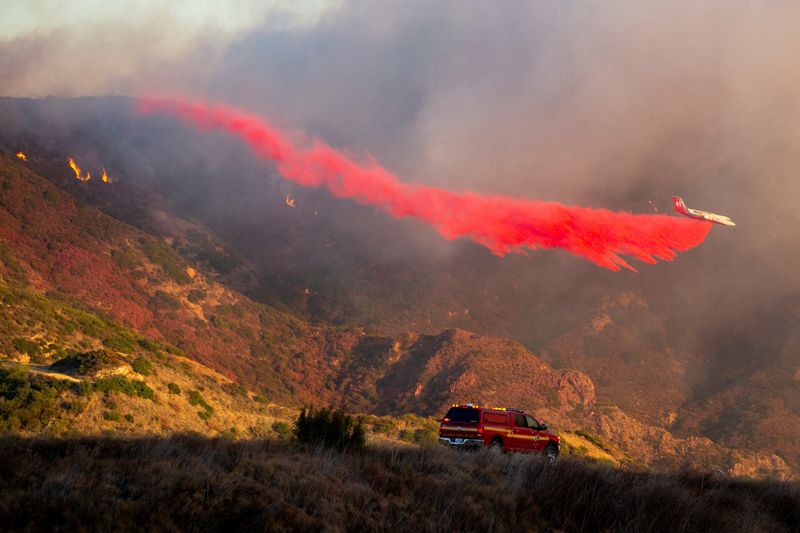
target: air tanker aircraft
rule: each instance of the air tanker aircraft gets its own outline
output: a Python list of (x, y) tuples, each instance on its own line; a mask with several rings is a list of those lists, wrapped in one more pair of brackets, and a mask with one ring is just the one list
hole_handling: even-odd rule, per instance
[(729, 217), (700, 210), (688, 208), (681, 197), (673, 196), (674, 211), (691, 218), (707, 220), (719, 224), (727, 226), (734, 226), (736, 225)]

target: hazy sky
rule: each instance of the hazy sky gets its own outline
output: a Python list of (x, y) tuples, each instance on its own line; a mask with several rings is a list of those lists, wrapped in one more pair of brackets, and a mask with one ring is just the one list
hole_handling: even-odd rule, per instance
[[(466, 0), (365, 0), (126, 2), (0, 1), (0, 94), (17, 96), (178, 93), (217, 99), (247, 108), (321, 136), (337, 146), (372, 154), (405, 178), (456, 187), (642, 211), (652, 209), (649, 200), (669, 210), (669, 192), (682, 192), (690, 205), (739, 217), (756, 216), (772, 203), (788, 208), (782, 198), (800, 195), (795, 145), (800, 137), (800, 74), (795, 63), (800, 54), (800, 3), (780, 0), (732, 0), (724, 2), (687, 0), (568, 2), (557, 0), (482, 2)], [(654, 186), (659, 197), (647, 196)]]

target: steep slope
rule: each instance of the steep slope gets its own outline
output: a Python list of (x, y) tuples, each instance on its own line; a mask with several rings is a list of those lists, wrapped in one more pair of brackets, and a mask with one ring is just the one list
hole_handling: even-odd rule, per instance
[[(60, 298), (74, 308), (97, 313), (144, 336), (171, 343), (196, 360), (278, 403), (297, 405), (303, 403), (342, 405), (353, 411), (396, 413), (409, 410), (425, 415), (437, 415), (450, 402), (470, 400), (529, 407), (564, 429), (590, 427), (597, 415), (591, 408), (594, 398), (592, 381), (578, 371), (554, 370), (517, 343), (453, 330), (434, 336), (413, 334), (385, 337), (368, 335), (358, 327), (340, 328), (310, 324), (277, 309), (257, 303), (214, 280), (218, 276), (175, 254), (182, 245), (174, 240), (159, 239), (76, 201), (73, 197), (24, 167), (51, 168), (50, 181), (63, 181), (90, 199), (116, 189), (95, 182), (77, 183), (62, 163), (48, 159), (23, 163), (7, 153), (0, 161), (0, 236), (2, 273), (13, 283)], [(183, 233), (207, 231), (188, 221), (182, 227)], [(774, 471), (787, 473), (780, 460), (771, 463)], [(653, 455), (650, 449), (636, 451), (633, 457)], [(753, 466), (752, 473), (765, 474), (769, 469)], [(213, 248), (214, 232), (205, 232), (209, 239)], [(681, 454), (672, 453), (672, 464)]]

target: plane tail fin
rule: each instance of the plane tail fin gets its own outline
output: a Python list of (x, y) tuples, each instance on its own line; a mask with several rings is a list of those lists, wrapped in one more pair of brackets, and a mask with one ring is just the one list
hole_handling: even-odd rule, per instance
[(685, 215), (688, 214), (688, 210), (682, 198), (678, 196), (672, 196), (673, 201), (674, 209), (677, 212)]

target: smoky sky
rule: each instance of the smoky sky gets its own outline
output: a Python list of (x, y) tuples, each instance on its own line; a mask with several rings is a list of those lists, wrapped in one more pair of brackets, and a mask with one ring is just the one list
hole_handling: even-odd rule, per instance
[[(733, 230), (715, 227), (703, 252), (724, 275), (702, 277), (703, 287), (755, 297), (800, 287), (794, 269), (800, 255), (797, 242), (800, 153), (800, 74), (794, 60), (800, 56), (800, 4), (773, 0), (715, 2), (618, 0), (605, 2), (489, 2), (412, 0), (401, 2), (352, 1), (329, 5), (312, 24), (276, 24), (263, 12), (257, 22), (231, 32), (200, 28), (189, 34), (156, 11), (85, 33), (76, 26), (33, 32), (0, 42), (0, 92), (16, 95), (177, 94), (222, 101), (264, 114), (289, 128), (300, 128), (360, 157), (374, 157), (408, 181), (638, 212), (670, 211), (670, 195), (682, 194), (689, 206), (730, 215), (739, 225)], [(774, 285), (765, 289), (753, 283), (751, 271), (764, 272)], [(731, 272), (729, 264), (748, 265)]]

